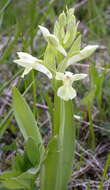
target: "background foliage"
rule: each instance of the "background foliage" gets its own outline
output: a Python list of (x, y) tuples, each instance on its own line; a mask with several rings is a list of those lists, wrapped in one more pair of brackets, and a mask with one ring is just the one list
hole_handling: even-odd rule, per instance
[[(71, 67), (72, 72), (78, 73), (81, 71), (89, 73), (89, 78), (81, 83), (74, 84), (78, 92), (78, 96), (75, 100), (75, 115), (77, 139), (76, 163), (73, 167), (73, 173), (69, 189), (87, 188), (90, 189), (106, 187), (110, 186), (109, 180), (110, 170), (109, 166), (110, 162), (109, 154), (110, 150), (110, 72), (110, 25), (110, 9), (109, 0), (104, 1), (94, 0), (75, 0), (64, 0), (60, 1), (56, 0), (27, 0), (23, 1), (21, 0), (17, 1), (11, 0), (0, 0), (0, 78), (0, 173), (10, 168), (12, 159), (15, 154), (23, 151), (23, 139), (16, 125), (11, 106), (11, 87), (16, 85), (19, 89), (21, 93), (23, 93), (29, 103), (38, 122), (46, 146), (51, 132), (51, 124), (50, 120), (52, 112), (53, 100), (53, 93), (50, 87), (50, 84), (45, 77), (38, 73), (36, 78), (35, 75), (36, 73), (32, 71), (23, 81), (20, 77), (21, 69), (16, 66), (13, 62), (13, 60), (16, 56), (16, 51), (26, 51), (37, 57), (42, 58), (42, 54), (45, 47), (45, 42), (43, 41), (38, 29), (38, 25), (44, 25), (52, 31), (53, 29), (53, 25), (58, 16), (67, 6), (76, 8), (75, 13), (78, 20), (80, 20), (79, 31), (83, 34), (82, 41), (82, 47), (86, 44), (98, 44), (99, 48), (95, 54), (89, 59)], [(3, 190), (2, 185), (0, 190)]]

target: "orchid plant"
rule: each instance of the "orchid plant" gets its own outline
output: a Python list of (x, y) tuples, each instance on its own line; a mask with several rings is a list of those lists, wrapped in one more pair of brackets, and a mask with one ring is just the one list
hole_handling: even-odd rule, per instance
[[(45, 74), (51, 81), (54, 92), (54, 102), (52, 124), (52, 135), (49, 142), (47, 147), (45, 149), (44, 147), (41, 135), (36, 123), (35, 119), (29, 107), (19, 92), (15, 87), (13, 90), (13, 108), (15, 117), (26, 142), (26, 145), (24, 153), (21, 157), (18, 155), (14, 162), (14, 166), (15, 166), (11, 172), (5, 172), (2, 177), (2, 180), (5, 186), (9, 189), (23, 189), (34, 190), (38, 184), (36, 184), (36, 179), (39, 175), (40, 179), (40, 190), (66, 190), (71, 175), (74, 158), (75, 148), (75, 127), (73, 119), (73, 104), (72, 99), (76, 98), (76, 91), (73, 87), (74, 81), (81, 80), (88, 76), (86, 73), (73, 74), (72, 72), (68, 71), (69, 66), (80, 61), (81, 61), (91, 55), (98, 47), (97, 45), (89, 45), (82, 49), (81, 48), (81, 35), (77, 31), (79, 22), (77, 22), (74, 13), (74, 9), (67, 9), (66, 12), (62, 12), (59, 17), (55, 24), (54, 28), (54, 32), (55, 33), (51, 34), (48, 29), (43, 26), (38, 26), (44, 38), (47, 42), (47, 46), (45, 51), (43, 60), (37, 58), (27, 53), (23, 52), (18, 52), (18, 59), (13, 61), (24, 68), (23, 77), (33, 69), (39, 71)], [(27, 158), (28, 168), (23, 171), (21, 165), (25, 164)], [(20, 113), (23, 112), (24, 116)]]

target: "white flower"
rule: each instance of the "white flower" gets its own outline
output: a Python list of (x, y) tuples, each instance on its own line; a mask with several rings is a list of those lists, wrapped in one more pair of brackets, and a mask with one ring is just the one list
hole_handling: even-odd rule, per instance
[(55, 35), (51, 34), (48, 29), (44, 27), (39, 25), (39, 27), (46, 41), (50, 44), (58, 51), (65, 56), (67, 56), (67, 54), (65, 50), (62, 46), (61, 44), (60, 46), (60, 43), (58, 39)]
[(75, 63), (84, 59), (90, 56), (99, 46), (97, 45), (89, 45), (87, 46), (81, 50), (80, 51), (79, 53), (75, 55), (68, 59), (67, 63), (67, 67), (74, 63)]
[(42, 66), (43, 61), (34, 57), (31, 55), (27, 53), (21, 52), (17, 52), (19, 59), (13, 61), (16, 63), (21, 66), (25, 68), (24, 73), (23, 71), (22, 77), (25, 77), (23, 76), (27, 74), (33, 69), (34, 69), (43, 73), (46, 75), (47, 75), (48, 78), (52, 79), (52, 75), (50, 71), (43, 65)]
[(66, 101), (70, 100), (76, 97), (76, 92), (74, 88), (72, 86), (73, 82), (79, 80), (83, 79), (88, 75), (86, 74), (74, 74), (70, 72), (66, 71), (68, 72), (63, 73), (57, 72), (56, 75), (56, 80), (62, 80), (63, 82), (63, 86), (59, 87), (57, 93), (58, 96), (62, 99)]

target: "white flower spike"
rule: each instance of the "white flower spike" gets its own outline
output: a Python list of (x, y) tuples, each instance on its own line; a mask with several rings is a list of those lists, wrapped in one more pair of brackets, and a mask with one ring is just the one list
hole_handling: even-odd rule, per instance
[(88, 76), (86, 75), (88, 74), (74, 74), (70, 72), (66, 71), (68, 72), (63, 73), (57, 72), (56, 75), (56, 80), (62, 80), (63, 82), (63, 86), (62, 86), (58, 89), (57, 94), (60, 98), (66, 101), (70, 100), (76, 97), (76, 90), (72, 87), (72, 83), (75, 81), (83, 79)]
[(50, 71), (43, 65), (42, 66), (43, 61), (34, 57), (31, 55), (27, 53), (23, 52), (17, 52), (19, 59), (13, 61), (16, 63), (21, 66), (25, 68), (25, 69), (21, 77), (25, 77), (23, 76), (27, 74), (33, 69), (34, 69), (43, 73), (50, 79), (52, 79), (52, 75)]
[(60, 46), (60, 43), (58, 39), (55, 35), (50, 33), (48, 29), (44, 27), (39, 25), (39, 27), (46, 41), (52, 45), (55, 49), (65, 56), (67, 56), (67, 54), (65, 50), (62, 46), (61, 44)]

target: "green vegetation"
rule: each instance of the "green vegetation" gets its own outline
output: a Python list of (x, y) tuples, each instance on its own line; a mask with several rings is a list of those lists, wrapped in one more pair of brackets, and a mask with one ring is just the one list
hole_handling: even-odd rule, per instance
[[(10, 0), (0, 0), (0, 79), (0, 177), (0, 190), (17, 189), (24, 190), (32, 190), (39, 189), (39, 179), (40, 167), (44, 161), (40, 178), (41, 180), (41, 190), (50, 190), (55, 189), (64, 190), (70, 175), (71, 177), (68, 187), (69, 190), (82, 188), (103, 190), (110, 187), (109, 177), (110, 173), (110, 101), (110, 42), (109, 38), (110, 34), (110, 12), (109, 1), (87, 0), (78, 1), (67, 0), (58, 1), (50, 0), (41, 1), (35, 0), (16, 1)], [(56, 68), (61, 72), (65, 71), (67, 60), (70, 64), (69, 71), (75, 74), (86, 73), (88, 77), (80, 81), (74, 82), (73, 86), (77, 93), (77, 97), (73, 100), (69, 101), (63, 101), (57, 96), (58, 88), (60, 89), (62, 85), (62, 81), (49, 80), (45, 75), (34, 70), (30, 71), (23, 79), (21, 75), (24, 70), (12, 62), (17, 58), (16, 52), (26, 52), (36, 57), (40, 60), (45, 59), (46, 66), (53, 76)], [(69, 35), (64, 35), (63, 25), (65, 25), (65, 16), (60, 17), (60, 23), (62, 27), (59, 31), (54, 26), (58, 17), (62, 12), (67, 10), (67, 8), (75, 8), (75, 16), (80, 22), (78, 28), (78, 32), (75, 37), (72, 30)], [(80, 42), (82, 50), (88, 44), (93, 46), (97, 44), (99, 46), (93, 55), (86, 59), (77, 57), (79, 62), (71, 63), (70, 58), (78, 53), (80, 49)], [(52, 38), (46, 37), (47, 43), (41, 34), (42, 28), (39, 29), (39, 25), (44, 26), (49, 29), (50, 33), (55, 33), (64, 49), (60, 46), (55, 46), (56, 41), (53, 43)], [(51, 40), (54, 45), (55, 56), (51, 45), (47, 45)], [(64, 48), (68, 54), (66, 58)], [(72, 175), (70, 169), (73, 164)], [(83, 56), (89, 56), (89, 52)], [(47, 150), (44, 157), (44, 149)], [(67, 98), (67, 94), (62, 97)], [(51, 185), (49, 181), (51, 177)], [(42, 62), (38, 61), (39, 65)], [(59, 93), (61, 98), (61, 91)], [(46, 169), (45, 173), (43, 167)]]

